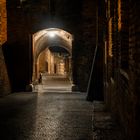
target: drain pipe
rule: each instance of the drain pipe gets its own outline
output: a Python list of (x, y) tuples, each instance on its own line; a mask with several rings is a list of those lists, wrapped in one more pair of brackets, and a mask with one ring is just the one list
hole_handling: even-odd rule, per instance
[(90, 93), (89, 92), (91, 84), (92, 77), (95, 63), (97, 53), (98, 47), (98, 1), (96, 1), (96, 47), (95, 47), (93, 59), (91, 69), (89, 78), (88, 82), (87, 91), (87, 95), (86, 99), (89, 101), (93, 101), (94, 100), (90, 98), (93, 96), (89, 95)]

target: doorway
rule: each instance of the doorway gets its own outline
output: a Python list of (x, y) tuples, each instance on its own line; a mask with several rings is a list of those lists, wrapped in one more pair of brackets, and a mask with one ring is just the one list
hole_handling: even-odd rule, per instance
[[(71, 79), (73, 79), (72, 76), (72, 65), (71, 61), (72, 55), (72, 44), (73, 38), (72, 34), (69, 33), (61, 29), (55, 28), (48, 28), (50, 29), (45, 29), (37, 32), (33, 34), (33, 39), (32, 43), (33, 47), (33, 68), (32, 81), (37, 84), (37, 88), (35, 89), (40, 90), (40, 88), (42, 92), (51, 91), (56, 91), (54, 92), (62, 91), (66, 92), (67, 91), (71, 91), (72, 83)], [(42, 83), (38, 85), (38, 80), (40, 72), (42, 75)]]

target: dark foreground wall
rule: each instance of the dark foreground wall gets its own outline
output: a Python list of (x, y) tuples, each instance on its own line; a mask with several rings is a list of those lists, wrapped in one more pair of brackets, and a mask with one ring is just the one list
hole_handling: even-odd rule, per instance
[(27, 45), (20, 44), (19, 42), (15, 42), (17, 43), (7, 44), (5, 43), (3, 47), (4, 54), (9, 76), (12, 89), (12, 92), (21, 91), (25, 91), (26, 85), (29, 84), (30, 77), (29, 72), (29, 56), (28, 54), (29, 48), (25, 46)]
[(10, 82), (9, 81), (9, 77), (7, 72), (7, 68), (5, 64), (5, 59), (3, 55), (2, 47), (0, 45), (0, 96), (4, 96), (10, 93), (11, 93)]
[(3, 54), (2, 45), (6, 40), (7, 38), (7, 23), (6, 8), (6, 1), (4, 0), (0, 0), (0, 96), (3, 96), (9, 94), (11, 91), (10, 86), (9, 79), (7, 71), (7, 68), (5, 64), (5, 59)]
[[(108, 13), (110, 13), (107, 18), (107, 25), (108, 29), (107, 34), (107, 61), (105, 65), (105, 82), (106, 80), (105, 87), (105, 100), (108, 106), (115, 115), (124, 129), (125, 134), (127, 139), (132, 140), (140, 139), (140, 112), (139, 113), (140, 103), (139, 97), (140, 90), (139, 86), (140, 80), (140, 69), (139, 65), (140, 61), (139, 57), (140, 55), (140, 50), (139, 43), (140, 45), (139, 35), (140, 29), (139, 24), (140, 26), (139, 13), (140, 3), (135, 1), (131, 1), (121, 0), (121, 3), (117, 0), (116, 1), (112, 0), (108, 0), (108, 4), (110, 2), (111, 7), (108, 6)], [(112, 43), (112, 47), (111, 45), (110, 41)]]

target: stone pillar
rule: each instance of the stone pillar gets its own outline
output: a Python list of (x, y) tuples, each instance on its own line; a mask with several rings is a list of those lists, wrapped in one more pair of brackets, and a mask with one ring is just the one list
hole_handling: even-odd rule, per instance
[(50, 64), (51, 68), (50, 66), (50, 70), (51, 74), (54, 74), (54, 57), (53, 53), (51, 53)]

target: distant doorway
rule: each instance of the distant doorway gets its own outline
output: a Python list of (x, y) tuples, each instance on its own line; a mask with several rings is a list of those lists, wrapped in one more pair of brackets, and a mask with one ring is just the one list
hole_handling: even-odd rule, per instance
[(46, 90), (46, 92), (49, 87), (54, 87), (54, 91), (56, 87), (57, 91), (58, 90), (58, 86), (61, 90), (64, 89), (64, 84), (65, 86), (65, 90), (69, 89), (70, 92), (72, 84), (71, 78), (72, 80), (72, 65), (71, 61), (72, 55), (72, 44), (73, 38), (71, 34), (61, 29), (55, 28), (48, 28), (50, 29), (46, 29), (36, 32), (38, 33), (33, 34), (33, 71), (32, 80), (33, 82), (38, 80), (39, 76), (39, 73), (42, 73), (43, 78), (42, 79), (42, 83), (44, 86)]

